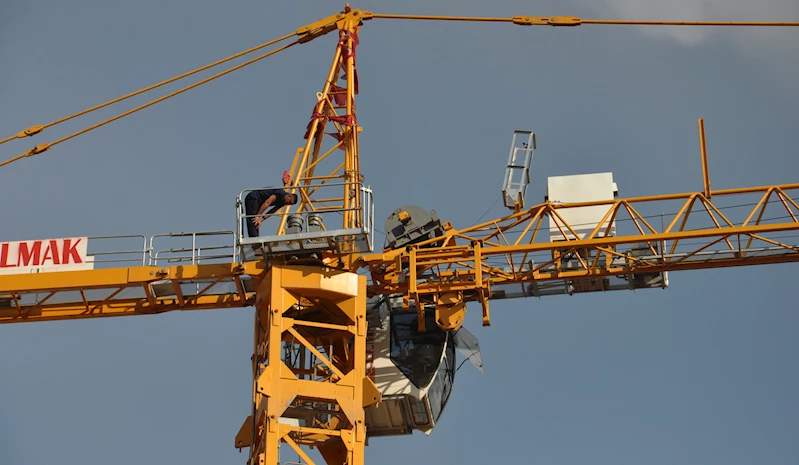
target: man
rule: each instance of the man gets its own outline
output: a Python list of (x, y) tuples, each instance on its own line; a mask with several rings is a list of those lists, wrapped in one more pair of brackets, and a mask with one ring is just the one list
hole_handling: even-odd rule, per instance
[[(266, 217), (272, 214), (285, 205), (293, 205), (297, 203), (297, 195), (288, 193), (283, 189), (263, 189), (250, 192), (245, 198), (245, 210), (248, 217), (247, 225), (248, 237), (255, 237), (259, 236), (260, 227), (265, 218), (264, 213), (266, 211)], [(288, 175), (284, 172), (283, 181), (285, 187), (290, 181)], [(272, 207), (268, 212), (266, 209)]]

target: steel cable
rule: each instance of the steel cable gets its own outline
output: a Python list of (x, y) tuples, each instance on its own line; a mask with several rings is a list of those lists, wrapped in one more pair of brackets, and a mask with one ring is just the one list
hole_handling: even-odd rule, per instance
[[(285, 40), (293, 36), (295, 34), (290, 34), (262, 44), (193, 70), (160, 82), (123, 96), (59, 119), (44, 125), (40, 127), (36, 126), (13, 136), (0, 140), (0, 145), (15, 139), (34, 135), (48, 128), (86, 114), (138, 95), (203, 71), (272, 45)], [(31, 134), (25, 134), (30, 130)]]
[(124, 117), (151, 106), (187, 91), (225, 75), (261, 60), (300, 43), (299, 41), (295, 41), (240, 64), (202, 80), (144, 104), (96, 124), (61, 138), (51, 143), (41, 144), (18, 156), (1, 163), (1, 167), (23, 158), (39, 154), (56, 145), (93, 130)]

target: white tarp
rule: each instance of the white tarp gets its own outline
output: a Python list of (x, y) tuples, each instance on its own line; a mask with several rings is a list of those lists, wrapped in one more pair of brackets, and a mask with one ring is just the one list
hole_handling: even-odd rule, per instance
[(453, 340), (458, 351), (472, 363), (477, 368), (483, 373), (484, 373), (483, 363), (478, 340), (475, 336), (464, 327), (462, 326), (453, 334)]

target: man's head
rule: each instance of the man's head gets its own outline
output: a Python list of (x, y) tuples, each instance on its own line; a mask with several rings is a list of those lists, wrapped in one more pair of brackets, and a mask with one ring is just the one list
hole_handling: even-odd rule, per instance
[(290, 193), (285, 195), (284, 199), (284, 203), (287, 205), (293, 205), (297, 203), (297, 195), (292, 193)]

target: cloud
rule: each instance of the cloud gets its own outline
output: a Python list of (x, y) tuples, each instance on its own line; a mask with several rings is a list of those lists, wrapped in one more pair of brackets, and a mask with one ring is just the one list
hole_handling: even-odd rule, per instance
[[(592, 0), (589, 5), (598, 13), (598, 18), (619, 19), (704, 21), (742, 21), (799, 22), (799, 0)], [(799, 60), (794, 59), (796, 45), (799, 41), (799, 27), (716, 27), (640, 26), (640, 30), (647, 35), (678, 43), (687, 47), (697, 46), (711, 38), (724, 40), (745, 58), (762, 63), (779, 80), (785, 82), (791, 76), (799, 76)]]
[[(601, 0), (592, 0), (592, 5), (603, 15), (612, 13), (615, 19), (634, 19), (706, 21), (799, 21), (799, 1), (794, 0)], [(641, 26), (645, 34), (672, 40), (687, 46), (697, 45), (715, 34), (725, 34), (742, 50), (751, 51), (753, 45), (759, 48), (763, 46), (776, 46), (782, 51), (789, 51), (791, 43), (796, 44), (798, 28), (729, 28)]]

